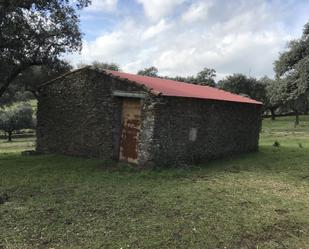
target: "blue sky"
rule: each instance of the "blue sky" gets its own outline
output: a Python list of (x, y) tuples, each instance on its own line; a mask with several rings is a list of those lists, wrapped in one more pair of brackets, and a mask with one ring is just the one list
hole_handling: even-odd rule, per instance
[(206, 67), (213, 68), (217, 71), (218, 79), (233, 73), (243, 73), (250, 76), (261, 77), (265, 75), (273, 76), (273, 62), (286, 47), (288, 41), (297, 38), (301, 35), (303, 26), (309, 19), (309, 1), (303, 0), (194, 0), (93, 0), (93, 5), (81, 11), (81, 27), (84, 34), (83, 51), (79, 54), (70, 55), (68, 59), (74, 64), (83, 63), (89, 63), (93, 61), (112, 62), (118, 63), (124, 71), (135, 73), (139, 69), (153, 65), (157, 67), (161, 75), (192, 75)]

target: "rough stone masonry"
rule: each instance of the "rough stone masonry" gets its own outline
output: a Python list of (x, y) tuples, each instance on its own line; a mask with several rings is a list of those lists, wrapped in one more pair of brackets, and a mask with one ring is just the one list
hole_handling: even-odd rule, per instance
[(69, 73), (43, 85), (40, 90), (37, 114), (37, 151), (41, 153), (50, 153), (76, 156), (118, 160), (122, 128), (121, 124), (122, 102), (125, 97), (115, 96), (115, 91), (139, 94), (141, 103), (141, 122), (138, 140), (138, 165), (176, 165), (180, 163), (198, 163), (238, 153), (257, 151), (261, 124), (261, 105), (213, 100), (190, 98), (162, 96), (154, 94), (144, 86), (128, 80), (113, 76), (103, 70), (87, 67)]

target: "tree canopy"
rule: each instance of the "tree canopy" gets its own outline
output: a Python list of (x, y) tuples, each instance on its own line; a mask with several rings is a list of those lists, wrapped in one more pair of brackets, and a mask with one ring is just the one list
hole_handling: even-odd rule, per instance
[(252, 77), (247, 77), (246, 75), (240, 74), (233, 74), (218, 82), (218, 87), (224, 90), (237, 94), (243, 95), (260, 101), (264, 102), (266, 97), (265, 85), (256, 79)]
[(30, 104), (28, 104), (20, 103), (20, 104), (7, 107), (0, 109), (0, 130), (2, 130), (8, 134), (8, 140), (11, 141), (12, 139), (12, 133), (17, 130), (32, 128), (34, 127), (33, 115), (33, 111)]
[(216, 84), (214, 79), (216, 76), (216, 71), (213, 69), (208, 68), (204, 68), (203, 70), (199, 72), (195, 78), (192, 83), (194, 83), (202, 85), (206, 85), (214, 87)]
[(289, 44), (287, 50), (280, 54), (279, 58), (274, 63), (275, 67), (274, 67), (276, 74), (277, 77), (281, 77), (288, 73), (290, 73), (295, 70), (299, 72), (304, 69), (303, 67), (307, 62), (309, 55), (309, 23), (305, 24), (302, 36), (300, 39), (292, 40)]
[(148, 76), (153, 77), (158, 77), (158, 69), (156, 67), (152, 66), (151, 67), (142, 69), (143, 70), (139, 70), (137, 74), (140, 75)]
[(36, 65), (45, 65), (54, 68), (60, 61), (59, 56), (63, 54), (81, 50), (82, 43), (81, 38), (82, 35), (79, 26), (79, 20), (78, 11), (89, 4), (90, 0), (16, 0), (12, 1), (8, 0), (2, 0), (0, 10), (0, 72), (0, 98), (18, 75), (30, 67)]
[(274, 65), (274, 69), (276, 74), (277, 79), (280, 80), (281, 93), (284, 97), (285, 104), (295, 112), (296, 116), (295, 124), (297, 125), (299, 122), (298, 114), (308, 107), (309, 83), (309, 21), (304, 27), (303, 33), (301, 39), (292, 40), (289, 44), (287, 50), (280, 54), (279, 58), (275, 61)]
[[(120, 67), (117, 63), (111, 62), (105, 62), (93, 61), (91, 64), (92, 66), (102, 69), (117, 71), (121, 71)], [(79, 68), (80, 68), (84, 67), (89, 65), (84, 63), (80, 63), (76, 66)]]
[(275, 114), (276, 110), (284, 104), (284, 96), (282, 90), (282, 82), (279, 80), (275, 80), (270, 78), (266, 76), (264, 76), (259, 80), (261, 84), (263, 84), (265, 88), (265, 96), (263, 100), (264, 107), (270, 111), (272, 119), (275, 120)]
[(216, 71), (213, 69), (212, 69), (205, 67), (204, 69), (199, 72), (198, 72), (196, 76), (189, 76), (185, 77), (181, 76), (172, 77), (171, 79), (178, 81), (194, 84), (207, 86), (216, 87), (215, 76), (216, 78)]
[[(202, 71), (198, 72), (196, 76), (188, 76), (186, 77), (182, 76), (178, 76), (172, 77), (168, 76), (162, 77), (164, 78), (188, 83), (202, 85), (206, 85), (214, 87), (216, 86), (215, 79), (216, 75), (216, 71), (213, 69), (207, 68), (205, 67)], [(156, 67), (152, 66), (138, 71), (138, 75), (141, 75), (153, 77), (161, 77), (158, 75), (159, 71)]]

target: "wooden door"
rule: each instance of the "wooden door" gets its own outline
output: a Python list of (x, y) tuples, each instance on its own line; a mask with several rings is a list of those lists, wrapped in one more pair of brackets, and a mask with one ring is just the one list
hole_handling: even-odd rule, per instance
[(138, 155), (138, 146), (140, 127), (141, 105), (139, 99), (131, 99), (123, 99), (122, 110), (122, 128), (121, 135), (120, 148), (119, 159), (131, 163), (137, 163)]

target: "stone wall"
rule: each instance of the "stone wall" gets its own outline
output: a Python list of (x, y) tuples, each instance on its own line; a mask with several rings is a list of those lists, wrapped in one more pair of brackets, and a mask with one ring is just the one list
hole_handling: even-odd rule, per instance
[[(38, 119), (37, 130), (37, 151), (43, 153), (51, 153), (71, 155), (86, 157), (97, 157), (105, 159), (118, 159), (119, 147), (121, 128), (121, 112), (122, 102), (121, 98), (112, 96), (112, 90), (118, 90), (140, 92), (147, 94), (142, 88), (128, 82), (114, 79), (95, 70), (89, 69), (84, 69), (61, 78), (43, 88), (39, 98), (37, 115)], [(141, 130), (141, 137), (140, 144), (145, 144), (145, 147), (139, 145), (139, 150), (144, 147), (147, 152), (149, 137), (148, 129), (145, 134)], [(149, 118), (148, 106), (143, 104), (142, 115), (147, 121)], [(147, 153), (140, 152), (145, 162)], [(148, 128), (149, 122), (145, 126), (142, 122), (142, 128)], [(146, 96), (145, 103), (149, 102)]]
[(153, 133), (153, 160), (155, 164), (173, 165), (181, 162), (192, 163), (197, 163), (234, 154), (258, 150), (259, 133), (261, 126), (261, 107), (256, 105), (217, 101), (208, 101), (193, 99), (168, 97), (170, 98), (161, 98), (156, 105), (156, 114), (155, 125)]
[(83, 69), (58, 79), (42, 88), (38, 103), (37, 146), (37, 151), (43, 153), (50, 153), (118, 160), (121, 129), (121, 120), (122, 98), (116, 97), (112, 95), (113, 90), (144, 93), (145, 98), (141, 100), (141, 128), (138, 147), (138, 162), (142, 165), (174, 165), (182, 162), (191, 163), (196, 163), (215, 158), (223, 157), (232, 154), (257, 150), (261, 123), (261, 112), (260, 107), (256, 105), (217, 101), (209, 101), (185, 98), (167, 97), (160, 97), (151, 95), (142, 87), (129, 82), (108, 76), (97, 70), (89, 69)]

